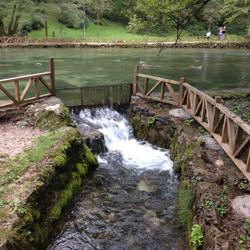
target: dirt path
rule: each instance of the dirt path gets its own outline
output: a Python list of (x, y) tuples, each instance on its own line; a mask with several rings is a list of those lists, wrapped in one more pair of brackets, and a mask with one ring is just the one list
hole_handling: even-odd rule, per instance
[(7, 157), (13, 157), (19, 154), (32, 145), (34, 139), (44, 134), (45, 132), (37, 128), (35, 128), (28, 126), (23, 126), (17, 122), (13, 122), (7, 121), (9, 122), (4, 122), (0, 123), (0, 158), (4, 156)]

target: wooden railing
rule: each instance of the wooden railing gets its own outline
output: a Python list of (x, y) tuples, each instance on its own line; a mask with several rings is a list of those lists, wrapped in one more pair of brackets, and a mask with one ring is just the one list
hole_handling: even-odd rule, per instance
[[(4, 108), (16, 105), (21, 105), (25, 103), (37, 100), (43, 98), (51, 96), (56, 95), (55, 79), (55, 75), (54, 60), (52, 57), (49, 64), (51, 69), (47, 72), (45, 72), (17, 77), (5, 79), (0, 80), (0, 93), (2, 92), (6, 98), (12, 102), (5, 102), (0, 104), (0, 108)], [(4, 86), (8, 85), (9, 89), (11, 84), (14, 84), (14, 94)], [(44, 86), (47, 93), (41, 95), (41, 86)], [(21, 88), (21, 81), (25, 81), (24, 88)], [(49, 78), (49, 80), (45, 80), (45, 77)], [(33, 86), (33, 92), (31, 90)], [(27, 97), (31, 94), (32, 96)]]
[[(217, 97), (214, 99), (188, 84), (183, 77), (179, 82), (162, 78), (139, 73), (139, 68), (136, 66), (134, 77), (133, 94), (148, 99), (162, 102), (181, 107), (185, 109), (199, 123), (213, 136), (218, 143), (244, 175), (250, 180), (250, 126), (239, 117), (221, 104), (221, 98)], [(144, 83), (142, 83), (140, 78), (144, 79)]]

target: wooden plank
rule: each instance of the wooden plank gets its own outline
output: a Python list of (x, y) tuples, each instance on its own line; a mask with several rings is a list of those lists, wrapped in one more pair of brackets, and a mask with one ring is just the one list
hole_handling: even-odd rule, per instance
[(196, 116), (200, 113), (202, 106), (203, 101), (204, 100), (200, 99), (198, 104), (195, 110), (194, 115)]
[(211, 107), (212, 105), (207, 101), (205, 101), (205, 103), (207, 114), (207, 121), (209, 128), (210, 133), (212, 130), (213, 116), (212, 107)]
[(203, 97), (202, 101), (203, 99), (202, 103), (201, 116), (201, 121), (204, 122), (205, 121), (206, 113), (205, 100)]
[(250, 170), (250, 148), (249, 148), (247, 160), (246, 166), (246, 170), (249, 174)]
[[(219, 120), (217, 124), (215, 126), (213, 130), (214, 133), (220, 133), (218, 132), (221, 128), (222, 129), (224, 123), (224, 119), (226, 119), (224, 114), (223, 113)], [(222, 130), (221, 133), (222, 135)]]
[(13, 103), (18, 104), (18, 103), (14, 97), (0, 84), (0, 90), (2, 90), (2, 91)]
[(145, 87), (144, 89), (144, 93), (145, 95), (148, 91), (149, 79), (147, 78), (145, 78), (144, 87)]
[(135, 67), (134, 71), (133, 82), (133, 95), (136, 95), (137, 91), (138, 79), (139, 67), (138, 63)]
[(225, 117), (222, 131), (221, 142), (223, 143), (227, 143), (228, 141), (228, 125), (227, 127), (228, 118), (226, 115)]
[(221, 142), (221, 137), (219, 135), (212, 133), (214, 134), (212, 134), (215, 139), (226, 153), (235, 164), (238, 168), (245, 176), (250, 182), (250, 173), (245, 170), (247, 170), (247, 166), (242, 160), (238, 159), (235, 158), (230, 152), (228, 144), (222, 143)]
[(178, 99), (171, 85), (167, 83), (166, 84), (166, 85), (168, 89), (168, 91), (170, 92), (172, 99), (177, 103), (175, 104), (179, 104)]
[(229, 137), (228, 135), (230, 149), (231, 151), (232, 154), (233, 152), (234, 146), (236, 133), (234, 129), (234, 122), (229, 118), (228, 117), (228, 122), (227, 122)]
[(182, 101), (183, 102), (180, 104), (185, 105), (187, 104), (187, 97), (188, 91), (189, 90), (185, 89)]
[(43, 85), (50, 91), (48, 92), (52, 92), (50, 85), (41, 77), (38, 78)]
[(34, 91), (37, 98), (39, 99), (40, 93), (40, 88), (39, 79), (37, 78), (35, 78), (34, 81), (35, 82), (34, 87)]
[(15, 83), (15, 98), (17, 101), (18, 103), (20, 100), (20, 89), (19, 80), (16, 80)]
[(29, 90), (32, 84), (32, 80), (33, 81), (31, 77), (26, 84), (25, 89), (24, 89), (22, 94), (20, 98), (22, 102), (23, 101), (24, 101), (25, 98), (28, 93)]
[(216, 104), (216, 106), (221, 112), (226, 114), (226, 116), (230, 118), (232, 120), (244, 130), (249, 134), (250, 134), (250, 125), (245, 122), (238, 116), (234, 113), (232, 112), (221, 104)]
[(146, 96), (149, 96), (161, 83), (161, 81), (159, 81), (147, 92)]
[(145, 96), (144, 94), (138, 93), (135, 95), (138, 96), (148, 100), (162, 102), (160, 103), (170, 104), (174, 106), (177, 106), (177, 104), (173, 101), (166, 99), (161, 100), (158, 96), (158, 99), (157, 97)]
[(164, 99), (165, 87), (165, 83), (162, 83), (161, 90), (160, 99), (163, 100)]
[(178, 85), (180, 85), (179, 90), (179, 106), (180, 108), (183, 102), (183, 99), (184, 89), (183, 85), (185, 81), (185, 79), (183, 76), (180, 80), (180, 84)]
[(4, 83), (15, 82), (17, 80), (24, 80), (32, 78), (35, 78), (43, 76), (49, 76), (50, 74), (50, 72), (43, 72), (41, 73), (33, 74), (17, 77), (9, 78), (0, 80), (0, 84)]
[(243, 151), (246, 147), (250, 145), (250, 134), (240, 145), (237, 149), (238, 150), (235, 150), (234, 154), (233, 154), (235, 158), (237, 158), (241, 156), (243, 152)]
[(147, 78), (154, 80), (163, 82), (171, 84), (177, 85), (181, 84), (177, 81), (173, 80), (171, 80), (159, 77), (149, 75), (140, 73), (138, 73), (138, 77)]

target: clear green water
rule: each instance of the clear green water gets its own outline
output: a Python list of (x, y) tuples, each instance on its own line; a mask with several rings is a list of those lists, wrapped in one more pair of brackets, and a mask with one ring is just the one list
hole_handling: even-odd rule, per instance
[(56, 72), (57, 88), (63, 88), (67, 87), (125, 83), (132, 82), (132, 77), (134, 65), (141, 61), (144, 66), (142, 70), (147, 73), (177, 80), (184, 75), (188, 82), (202, 90), (208, 90), (235, 88), (250, 88), (250, 50), (210, 49), (164, 49), (160, 55), (158, 55), (159, 49), (118, 49), (114, 48), (110, 49), (59, 49), (55, 48), (49, 49), (11, 49), (0, 49), (0, 79), (10, 77), (26, 74), (44, 71), (48, 69), (48, 61), (49, 57), (54, 57), (56, 64)]

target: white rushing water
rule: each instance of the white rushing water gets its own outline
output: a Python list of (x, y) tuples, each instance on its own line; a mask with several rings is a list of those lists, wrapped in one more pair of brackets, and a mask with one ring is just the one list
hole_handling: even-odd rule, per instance
[[(133, 134), (133, 130), (127, 119), (117, 112), (108, 108), (100, 108), (93, 111), (88, 109), (82, 110), (79, 115), (81, 119), (97, 129), (104, 134), (105, 142), (109, 152), (118, 152), (122, 157), (123, 164), (127, 167), (131, 167), (139, 169), (147, 169), (168, 170), (172, 172), (173, 163), (169, 156), (169, 152), (165, 150), (155, 147), (148, 143), (139, 140), (135, 138)], [(100, 161), (106, 160), (101, 157), (100, 156)]]

